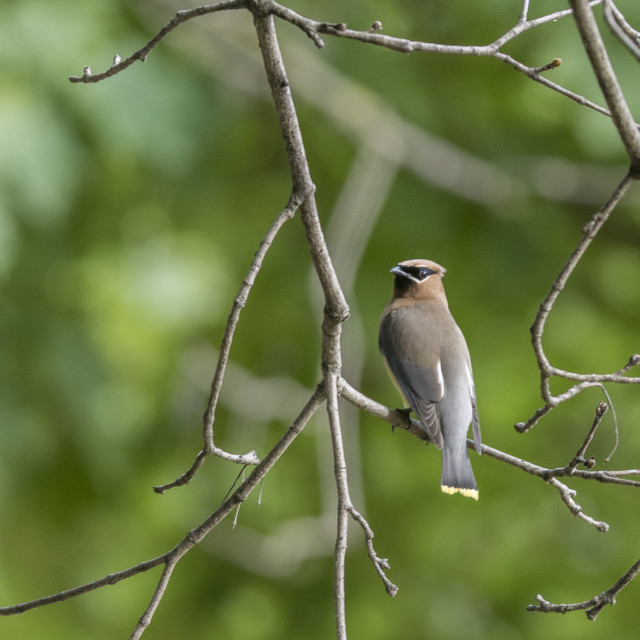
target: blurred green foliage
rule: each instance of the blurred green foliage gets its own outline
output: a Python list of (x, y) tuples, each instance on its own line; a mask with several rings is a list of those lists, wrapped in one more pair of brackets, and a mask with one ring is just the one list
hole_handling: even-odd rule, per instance
[[(138, 48), (181, 7), (158, 2), (5, 0), (0, 5), (0, 471), (0, 603), (13, 604), (81, 584), (165, 552), (220, 504), (239, 469), (211, 459), (189, 486), (157, 496), (151, 486), (171, 481), (187, 468), (200, 446), (200, 422), (228, 310), (260, 240), (289, 195), (286, 159), (264, 79), (255, 69), (250, 17), (243, 13), (205, 17), (206, 41), (193, 21), (172, 34), (142, 63), (98, 85), (72, 85), (65, 79), (89, 63), (96, 73)], [(489, 59), (396, 53), (328, 37), (322, 51), (290, 25), (279, 25), (285, 59), (293, 76), (306, 73), (296, 53), (305, 50), (369, 97), (370, 102), (484, 160), (519, 187), (507, 198), (478, 202), (433, 184), (400, 165), (365, 250), (349, 300), (355, 315), (345, 326), (345, 344), (364, 336), (363, 346), (344, 361), (362, 360), (355, 382), (367, 394), (394, 407), (398, 402), (376, 352), (377, 318), (391, 292), (390, 267), (403, 258), (429, 257), (445, 264), (450, 305), (471, 346), (485, 443), (548, 466), (567, 464), (586, 435), (601, 394), (593, 390), (560, 407), (525, 437), (511, 427), (539, 407), (538, 378), (527, 332), (538, 304), (579, 238), (582, 225), (608, 196), (625, 172), (625, 154), (610, 121)], [(538, 591), (553, 601), (585, 600), (612, 584), (638, 557), (636, 522), (638, 498), (633, 490), (572, 482), (584, 511), (613, 525), (605, 535), (572, 516), (550, 486), (489, 459), (473, 459), (482, 497), (477, 504), (439, 494), (439, 453), (369, 417), (344, 408), (350, 469), (359, 504), (375, 531), (377, 552), (391, 561), (390, 578), (401, 588), (395, 600), (387, 597), (369, 562), (356, 525), (347, 562), (347, 607), (350, 638), (500, 639), (636, 637), (639, 584), (632, 584), (594, 625), (581, 613), (545, 617), (525, 610)], [(241, 509), (235, 530), (227, 520), (180, 564), (145, 638), (318, 639), (333, 637), (332, 584), (333, 493), (327, 429), (321, 411), (266, 480), (260, 507), (253, 496)], [(267, 453), (317, 382), (320, 308), (298, 219), (283, 228), (243, 313), (232, 353), (233, 366), (216, 421), (218, 444), (231, 451)], [(638, 348), (640, 203), (637, 190), (630, 193), (587, 254), (550, 318), (544, 346), (555, 365), (582, 372), (618, 370)], [(451, 44), (486, 44), (512, 26), (520, 10), (519, 2), (323, 2), (294, 1), (289, 6), (303, 14), (364, 29), (379, 19), (388, 34)], [(0, 636), (8, 638), (127, 638), (155, 588), (158, 570), (72, 600), (0, 621)], [(360, 148), (384, 133), (374, 127), (363, 139), (296, 89), (292, 81), (323, 221), (327, 224)], [(563, 57), (551, 79), (602, 102), (569, 18), (522, 35), (506, 49), (532, 67)], [(638, 468), (640, 397), (636, 388), (610, 388), (620, 427), (620, 445), (610, 467)], [(639, 110), (637, 63), (605, 33), (632, 109)], [(602, 466), (615, 441), (609, 417), (589, 450)], [(617, 3), (634, 25), (640, 23), (640, 7), (632, 0)], [(565, 7), (548, 0), (533, 5), (533, 17)], [(357, 123), (362, 115), (343, 102), (335, 111)], [(325, 77), (310, 78), (331, 99)]]

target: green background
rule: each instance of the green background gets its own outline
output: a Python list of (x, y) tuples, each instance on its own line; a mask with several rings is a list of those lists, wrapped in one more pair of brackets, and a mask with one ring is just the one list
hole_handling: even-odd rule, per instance
[[(259, 242), (290, 194), (286, 157), (259, 59), (249, 13), (210, 16), (182, 25), (144, 63), (97, 85), (73, 85), (65, 79), (90, 64), (95, 74), (142, 46), (181, 7), (157, 1), (2, 0), (0, 13), (0, 605), (14, 604), (82, 584), (166, 552), (220, 504), (239, 469), (212, 458), (189, 486), (156, 496), (151, 487), (174, 479), (189, 466), (201, 445), (200, 424), (227, 315)], [(428, 257), (446, 265), (449, 303), (471, 346), (485, 443), (546, 466), (566, 465), (586, 436), (602, 393), (593, 389), (560, 407), (525, 436), (512, 429), (540, 406), (538, 375), (527, 332), (538, 306), (580, 237), (582, 226), (625, 174), (626, 158), (611, 121), (490, 59), (415, 53), (409, 56), (327, 36), (322, 51), (292, 25), (277, 24), (308, 153), (321, 217), (353, 313), (343, 330), (345, 376), (360, 390), (393, 408), (399, 403), (376, 349), (378, 317), (391, 292), (389, 268), (404, 258)], [(552, 486), (492, 459), (472, 457), (481, 495), (479, 503), (439, 493), (440, 453), (345, 404), (343, 418), (353, 499), (375, 530), (376, 551), (391, 562), (389, 576), (401, 590), (389, 599), (366, 556), (361, 530), (352, 524), (346, 583), (349, 638), (634, 638), (640, 622), (640, 583), (634, 583), (592, 624), (581, 611), (563, 616), (528, 613), (537, 592), (555, 602), (583, 601), (613, 584), (640, 555), (637, 537), (638, 496), (635, 489), (569, 481), (586, 513), (612, 525), (607, 534), (572, 516)], [(332, 590), (335, 494), (327, 426), (322, 409), (264, 482), (260, 506), (255, 493), (243, 506), (234, 529), (230, 517), (180, 563), (145, 638), (322, 639), (334, 637)], [(318, 345), (322, 306), (298, 217), (282, 229), (241, 317), (216, 422), (217, 444), (230, 451), (266, 453), (299, 411), (319, 379)], [(553, 364), (579, 372), (614, 372), (639, 350), (640, 192), (634, 186), (584, 258), (549, 320), (544, 344)], [(515, 24), (519, 2), (312, 2), (297, 0), (287, 5), (310, 17), (365, 29), (380, 19), (386, 34), (449, 44), (487, 44)], [(0, 620), (0, 636), (11, 639), (126, 639), (147, 605), (161, 571), (156, 570), (72, 600)], [(524, 34), (504, 49), (531, 67), (564, 59), (547, 77), (602, 104), (571, 19), (566, 18)], [(601, 468), (640, 468), (639, 393), (633, 386), (610, 387), (621, 435), (613, 461), (603, 462), (616, 441), (609, 413), (589, 450)], [(638, 63), (608, 34), (604, 34), (632, 110), (639, 107)], [(640, 24), (640, 6), (632, 0), (617, 3), (634, 25)], [(532, 17), (566, 7), (560, 2), (533, 2)], [(455, 163), (437, 147), (449, 143)]]

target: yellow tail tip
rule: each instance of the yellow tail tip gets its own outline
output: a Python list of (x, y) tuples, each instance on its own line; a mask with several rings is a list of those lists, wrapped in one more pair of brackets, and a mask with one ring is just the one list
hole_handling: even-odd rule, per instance
[(479, 497), (479, 493), (477, 489), (462, 488), (446, 486), (447, 485), (441, 485), (441, 490), (445, 493), (451, 495), (459, 493), (463, 496), (472, 498), (477, 501)]

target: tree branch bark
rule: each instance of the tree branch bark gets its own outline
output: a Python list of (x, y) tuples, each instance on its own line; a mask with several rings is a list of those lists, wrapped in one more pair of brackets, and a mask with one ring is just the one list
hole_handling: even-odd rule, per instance
[(568, 0), (573, 10), (575, 21), (595, 75), (611, 113), (612, 118), (630, 159), (630, 176), (635, 179), (640, 178), (640, 133), (633, 118), (613, 68), (596, 22), (592, 9), (587, 0)]

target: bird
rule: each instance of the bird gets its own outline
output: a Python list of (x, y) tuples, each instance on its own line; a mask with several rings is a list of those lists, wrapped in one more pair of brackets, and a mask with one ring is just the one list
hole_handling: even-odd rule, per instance
[(450, 312), (442, 280), (446, 272), (445, 268), (431, 260), (414, 259), (401, 262), (389, 270), (395, 276), (392, 296), (381, 315), (378, 344), (389, 374), (399, 391), (408, 410), (414, 412), (429, 441), (442, 451), (441, 491), (448, 494), (459, 494), (478, 500), (479, 492), (467, 450), (467, 433), (471, 423), (475, 448), (479, 455), (482, 447), (475, 388), (469, 352), (464, 336)]

